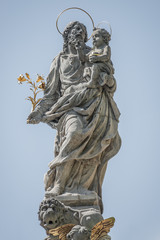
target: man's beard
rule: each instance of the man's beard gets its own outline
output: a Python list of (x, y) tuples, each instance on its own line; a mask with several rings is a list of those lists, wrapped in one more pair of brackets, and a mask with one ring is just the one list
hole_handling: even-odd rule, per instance
[(80, 45), (80, 43), (83, 43), (83, 39), (82, 36), (78, 35), (78, 36), (72, 34), (69, 38), (68, 43), (70, 45), (75, 46), (73, 47)]

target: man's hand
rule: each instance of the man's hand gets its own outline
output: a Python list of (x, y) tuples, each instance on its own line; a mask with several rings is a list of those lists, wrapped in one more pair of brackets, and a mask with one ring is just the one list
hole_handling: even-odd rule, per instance
[(75, 46), (76, 51), (77, 49), (77, 53), (81, 62), (85, 62), (85, 56), (84, 51), (84, 47), (82, 43), (83, 42), (79, 42), (79, 40)]
[(75, 44), (75, 48), (77, 51), (82, 49), (82, 47), (79, 41), (76, 41)]
[(42, 117), (42, 114), (38, 111), (34, 111), (28, 116), (27, 120), (27, 124), (37, 124), (41, 121)]

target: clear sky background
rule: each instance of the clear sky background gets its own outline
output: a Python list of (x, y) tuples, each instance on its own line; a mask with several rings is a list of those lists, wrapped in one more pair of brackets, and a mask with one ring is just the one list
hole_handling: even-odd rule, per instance
[[(160, 125), (160, 109), (159, 105), (160, 79), (160, 0), (91, 0), (10, 0), (0, 0), (0, 40), (1, 92), (0, 96), (1, 110), (1, 123), (0, 180), (1, 189), (0, 206), (0, 239), (27, 240), (31, 239), (37, 240), (44, 239), (45, 231), (39, 225), (37, 214), (40, 203), (43, 199), (44, 195), (43, 174), (48, 170), (48, 164), (53, 158), (53, 148), (55, 131), (45, 124), (33, 125), (27, 125), (26, 120), (32, 105), (24, 99), (31, 94), (27, 84), (17, 85), (17, 78), (19, 74), (28, 72), (34, 80), (37, 73), (47, 76), (52, 59), (62, 50), (63, 41), (55, 26), (57, 16), (63, 9), (73, 6), (81, 7), (90, 13), (94, 20), (96, 25), (103, 20), (109, 21), (113, 31), (111, 44), (112, 52), (112, 59), (115, 69), (115, 75), (118, 85), (115, 98), (121, 112), (119, 130), (122, 140), (122, 146), (118, 154), (110, 160), (103, 185), (104, 219), (114, 215), (116, 222), (110, 233), (113, 240), (160, 240)], [(60, 29), (64, 29), (65, 24), (73, 20), (79, 20), (87, 26), (88, 32), (92, 32), (91, 22), (85, 14), (77, 11), (72, 11), (65, 14), (60, 21)], [(91, 46), (91, 41), (87, 44)]]

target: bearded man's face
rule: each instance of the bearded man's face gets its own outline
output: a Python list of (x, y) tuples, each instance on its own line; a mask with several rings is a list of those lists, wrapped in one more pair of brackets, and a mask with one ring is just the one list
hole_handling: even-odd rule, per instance
[(69, 44), (75, 45), (73, 44), (76, 44), (78, 42), (84, 42), (85, 38), (85, 33), (81, 25), (77, 23), (77, 24), (74, 25), (70, 32), (68, 36), (69, 42), (68, 40)]

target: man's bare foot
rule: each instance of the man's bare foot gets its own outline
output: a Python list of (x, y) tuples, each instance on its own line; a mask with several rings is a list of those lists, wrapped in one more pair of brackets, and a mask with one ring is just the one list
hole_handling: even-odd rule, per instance
[(52, 197), (57, 196), (61, 194), (61, 189), (59, 184), (58, 184), (51, 189), (52, 190), (48, 189), (45, 193), (45, 196), (48, 197)]

